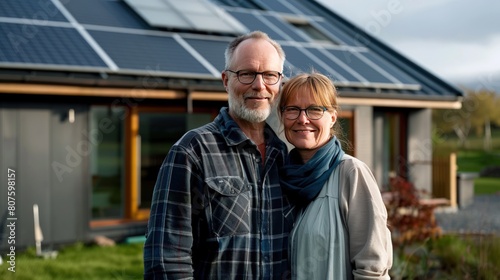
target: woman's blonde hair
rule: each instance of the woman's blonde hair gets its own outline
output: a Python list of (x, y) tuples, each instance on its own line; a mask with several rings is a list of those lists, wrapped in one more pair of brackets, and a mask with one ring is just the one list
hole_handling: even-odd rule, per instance
[[(338, 112), (339, 108), (337, 98), (337, 91), (332, 81), (326, 76), (320, 73), (313, 72), (311, 73), (307, 73), (296, 75), (285, 82), (281, 90), (280, 99), (278, 106), (278, 114), (281, 120), (281, 109), (288, 104), (289, 100), (307, 90), (311, 94), (315, 104), (319, 106), (323, 106), (327, 108), (329, 112), (333, 113)], [(340, 126), (336, 124), (331, 129), (331, 136), (336, 135)]]

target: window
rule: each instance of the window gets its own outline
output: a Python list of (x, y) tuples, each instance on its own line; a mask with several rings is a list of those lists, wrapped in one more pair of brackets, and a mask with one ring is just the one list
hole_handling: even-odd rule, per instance
[(149, 215), (152, 195), (159, 170), (163, 161), (173, 144), (188, 130), (206, 124), (212, 120), (212, 115), (208, 113), (185, 113), (179, 108), (171, 108), (167, 113), (164, 108), (125, 108), (102, 106), (92, 106), (90, 112), (90, 136), (95, 141), (95, 146), (90, 155), (90, 167), (92, 179), (91, 210), (92, 226), (108, 225), (111, 220), (145, 220)]
[(375, 171), (377, 179), (384, 189), (388, 186), (390, 178), (394, 176), (400, 176), (407, 179), (408, 174), (407, 167), (408, 169), (407, 154), (407, 118), (406, 114), (399, 112), (386, 110), (385, 112), (376, 112), (374, 116), (374, 131), (375, 135), (374, 140), (374, 158), (379, 161), (379, 168)]
[(151, 112), (141, 112), (139, 115), (139, 130), (138, 151), (140, 163), (136, 165), (140, 166), (140, 173), (138, 185), (138, 209), (150, 211), (151, 201), (152, 194), (159, 170), (164, 159), (172, 146), (187, 130), (201, 125), (207, 123), (211, 120), (210, 115), (200, 114), (171, 113)]
[(151, 206), (151, 200), (153, 191), (161, 165), (173, 144), (179, 140), (188, 130), (210, 122), (212, 118), (210, 114), (196, 113), (186, 113), (173, 109), (165, 113), (165, 109), (153, 108), (133, 108), (131, 111), (128, 132), (129, 141), (128, 148), (129, 157), (128, 169), (131, 174), (127, 174), (126, 213), (127, 218), (138, 220), (146, 219), (149, 215), (149, 211)]
[(90, 133), (94, 145), (90, 157), (90, 166), (92, 182), (91, 205), (91, 216), (93, 220), (104, 219), (112, 219), (123, 218), (124, 214), (124, 145), (124, 124), (125, 108), (112, 108), (105, 106), (92, 106), (90, 110)]

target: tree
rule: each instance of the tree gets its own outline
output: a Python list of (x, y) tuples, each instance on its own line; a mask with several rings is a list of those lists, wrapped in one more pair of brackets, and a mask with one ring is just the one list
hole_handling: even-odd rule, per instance
[(475, 107), (476, 109), (471, 116), (471, 123), (477, 135), (479, 136), (483, 135), (483, 146), (484, 150), (491, 150), (491, 124), (493, 123), (500, 124), (500, 115), (498, 112), (498, 105), (500, 105), (500, 100), (494, 92), (486, 90), (475, 91), (469, 92), (468, 97), (471, 101), (475, 103)]
[(476, 135), (484, 135), (484, 141), (483, 145), (485, 150), (491, 149), (491, 123), (500, 124), (500, 99), (493, 91), (483, 90), (476, 91), (466, 90), (466, 94), (463, 100), (461, 109), (434, 110), (433, 115), (433, 123), (438, 134), (454, 132), (459, 139), (461, 147), (467, 147), (467, 139), (471, 131), (475, 131)]
[(433, 125), (435, 126), (434, 130), (440, 135), (453, 132), (458, 138), (460, 142), (461, 147), (467, 147), (467, 139), (471, 130), (471, 112), (475, 110), (474, 105), (467, 97), (463, 100), (461, 109), (441, 109), (433, 111)]

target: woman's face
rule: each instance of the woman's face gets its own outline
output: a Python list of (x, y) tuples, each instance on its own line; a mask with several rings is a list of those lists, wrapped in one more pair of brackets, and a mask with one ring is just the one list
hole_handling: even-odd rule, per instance
[[(308, 154), (310, 155), (306, 157), (303, 156), (303, 159), (309, 158), (331, 138), (331, 130), (337, 118), (336, 111), (334, 112), (325, 111), (322, 117), (316, 120), (312, 120), (307, 117), (305, 111), (301, 111), (298, 118), (294, 120), (287, 119), (284, 111), (282, 114), (282, 119), (284, 126), (285, 135), (288, 141), (303, 155)], [(304, 109), (313, 106), (324, 106), (321, 104), (315, 104), (310, 91), (306, 90), (295, 94), (289, 99), (285, 105), (285, 107), (292, 106)]]

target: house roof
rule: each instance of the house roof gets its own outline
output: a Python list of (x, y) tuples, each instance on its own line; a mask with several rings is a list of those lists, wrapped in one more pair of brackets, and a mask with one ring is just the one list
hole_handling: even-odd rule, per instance
[[(0, 7), (0, 83), (48, 83), (97, 86), (102, 87), (133, 87), (181, 89), (218, 92), (223, 90), (219, 74), (224, 68), (224, 50), (230, 40), (239, 33), (252, 30), (262, 30), (281, 44), (287, 56), (284, 73), (288, 76), (314, 69), (330, 76), (339, 89), (342, 98), (354, 100), (404, 100), (428, 101), (449, 103), (456, 107), (462, 95), (461, 91), (435, 76), (366, 33), (324, 6), (312, 0), (239, 1), (235, 0), (184, 0), (176, 9), (179, 20), (158, 16), (160, 9), (173, 10), (169, 0), (76, 0), (70, 1), (2, 0)], [(219, 24), (207, 25), (221, 17), (226, 19), (224, 28)], [(195, 8), (203, 4), (210, 8), (207, 14), (207, 8)]]

